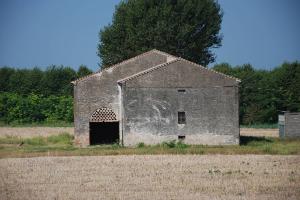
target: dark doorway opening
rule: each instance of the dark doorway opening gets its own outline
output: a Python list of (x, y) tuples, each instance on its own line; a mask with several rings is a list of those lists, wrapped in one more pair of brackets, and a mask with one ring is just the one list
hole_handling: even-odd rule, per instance
[(103, 144), (110, 144), (117, 143), (119, 139), (119, 122), (91, 122), (89, 123), (90, 127), (90, 145)]

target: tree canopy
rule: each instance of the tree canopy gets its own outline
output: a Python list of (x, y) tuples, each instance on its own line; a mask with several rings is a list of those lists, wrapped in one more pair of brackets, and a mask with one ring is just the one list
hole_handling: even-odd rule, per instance
[(20, 123), (51, 122), (73, 122), (73, 87), (70, 82), (93, 72), (84, 65), (80, 66), (77, 72), (69, 67), (51, 65), (47, 69), (43, 70), (36, 67), (31, 69), (18, 69), (7, 67), (0, 67), (0, 123)]
[(28, 95), (32, 93), (46, 96), (53, 95), (73, 95), (73, 87), (71, 83), (74, 80), (92, 73), (93, 72), (84, 65), (80, 66), (77, 72), (70, 67), (52, 65), (43, 70), (36, 67), (32, 69), (18, 69), (7, 67), (0, 67), (0, 92), (4, 92), (15, 93), (23, 95)]
[[(77, 72), (68, 67), (58, 66), (50, 66), (45, 71), (38, 68), (28, 69), (16, 69), (8, 67), (0, 67), (0, 122), (9, 123), (21, 123), (44, 122), (60, 121), (73, 122), (73, 109), (72, 86), (70, 83), (74, 78), (78, 78), (87, 75), (92, 72), (87, 67), (81, 66)], [(256, 69), (249, 64), (238, 66), (232, 66), (226, 63), (217, 64), (212, 69), (241, 79), (239, 91), (240, 97), (240, 124), (276, 123), (278, 118), (279, 111), (300, 111), (300, 62), (294, 62), (292, 63), (285, 63), (278, 67), (271, 70), (260, 70)]]
[(237, 78), (241, 79), (239, 95), (240, 93), (240, 122), (243, 124), (266, 123), (273, 123), (277, 122), (278, 114), (281, 111), (300, 111), (300, 63), (296, 62), (291, 63), (285, 63), (278, 67), (270, 71), (264, 70), (256, 70), (249, 64), (233, 67), (226, 63), (219, 64), (214, 66), (214, 69), (220, 72), (237, 77)]
[(101, 30), (99, 34), (100, 41), (98, 45), (98, 55), (102, 60), (102, 67), (106, 67), (122, 61), (151, 49), (155, 48), (189, 60), (205, 66), (209, 63), (214, 61), (214, 55), (210, 48), (220, 47), (222, 38), (219, 33), (221, 27), (222, 15), (219, 4), (213, 0), (126, 0), (119, 3), (116, 7), (112, 23)]

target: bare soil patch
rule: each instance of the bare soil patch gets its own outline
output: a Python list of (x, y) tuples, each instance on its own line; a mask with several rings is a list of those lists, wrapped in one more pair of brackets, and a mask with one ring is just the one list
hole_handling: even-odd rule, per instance
[(101, 156), (79, 157), (52, 157), (18, 158), (0, 159), (0, 195), (2, 200), (11, 199), (273, 199), (299, 199), (300, 193), (300, 156), (243, 155), (138, 155), (128, 156)]

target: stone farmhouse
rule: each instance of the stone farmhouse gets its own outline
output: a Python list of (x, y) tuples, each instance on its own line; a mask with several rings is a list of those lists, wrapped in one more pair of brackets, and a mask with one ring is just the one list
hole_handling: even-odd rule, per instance
[(238, 85), (240, 80), (215, 71), (181, 58), (156, 50), (152, 50), (74, 81), (74, 108), (75, 142), (77, 146), (83, 146), (118, 142), (125, 146), (133, 146), (139, 143), (154, 144), (174, 140), (180, 140), (188, 144), (205, 144), (212, 145), (239, 144), (239, 102)]

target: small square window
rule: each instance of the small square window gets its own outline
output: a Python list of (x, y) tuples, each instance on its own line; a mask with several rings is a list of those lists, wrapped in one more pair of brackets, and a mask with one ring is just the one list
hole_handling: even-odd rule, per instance
[(178, 138), (178, 140), (184, 140), (185, 138), (185, 136), (183, 135), (179, 135)]
[(178, 112), (178, 124), (186, 124), (186, 119), (185, 112)]

